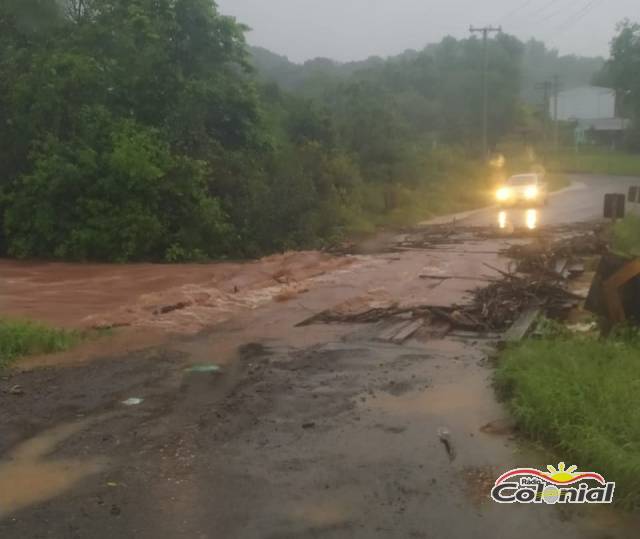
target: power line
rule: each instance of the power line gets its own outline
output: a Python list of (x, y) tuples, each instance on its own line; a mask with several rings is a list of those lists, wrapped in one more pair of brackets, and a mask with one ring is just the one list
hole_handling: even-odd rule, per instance
[(538, 24), (549, 21), (562, 13), (568, 8), (578, 3), (579, 0), (574, 0), (565, 5), (564, 5), (559, 9), (552, 12), (535, 22)]
[(582, 9), (568, 18), (560, 25), (556, 26), (556, 31), (561, 29), (565, 30), (575, 25), (587, 15), (601, 0), (590, 0)]
[[(561, 13), (577, 1), (575, 0), (569, 0), (569, 4), (563, 4), (559, 9), (554, 11), (550, 14), (548, 13), (544, 16), (545, 12), (559, 2), (563, 2), (563, 0), (550, 0), (543, 4), (543, 5), (528, 12), (525, 8), (529, 6), (532, 2), (528, 1), (520, 5), (509, 13), (512, 15), (518, 15), (514, 18), (524, 21), (539, 23), (548, 20)], [(538, 21), (533, 20), (540, 15), (544, 15), (542, 19)]]
[(508, 12), (498, 21), (502, 23), (507, 20), (529, 6), (529, 5), (533, 3), (534, 0), (525, 0), (524, 2)]
[(543, 135), (546, 143), (548, 137), (549, 128), (550, 106), (550, 98), (552, 94), (553, 87), (553, 83), (547, 80), (543, 82), (535, 85), (535, 88), (543, 92), (541, 109), (543, 125)]
[[(554, 42), (557, 38), (557, 32), (564, 29), (565, 32), (586, 17), (602, 0), (589, 0), (580, 10), (569, 17), (547, 34), (550, 39), (549, 42)], [(552, 36), (556, 33), (556, 37)]]
[(551, 1), (545, 4), (539, 9), (529, 14), (529, 17), (535, 17), (543, 13), (547, 10), (547, 8), (551, 7), (560, 0), (551, 0)]
[(559, 94), (562, 88), (559, 75), (555, 74), (553, 78), (552, 88), (553, 90), (553, 97), (554, 111), (553, 115), (554, 123), (554, 146), (556, 151), (558, 150), (559, 142), (559, 119), (558, 115), (559, 99)]

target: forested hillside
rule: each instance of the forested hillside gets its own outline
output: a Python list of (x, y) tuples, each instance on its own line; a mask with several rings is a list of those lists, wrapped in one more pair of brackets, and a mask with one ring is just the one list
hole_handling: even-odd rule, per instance
[[(285, 60), (259, 50), (250, 55), (241, 24), (221, 14), (210, 0), (5, 0), (0, 7), (0, 210), (1, 220), (0, 254), (17, 257), (118, 261), (141, 260), (174, 261), (253, 256), (282, 249), (324, 245), (355, 231), (370, 230), (378, 223), (404, 222), (478, 201), (478, 193), (487, 186), (485, 170), (477, 163), (480, 135), (482, 43), (477, 39), (447, 39), (418, 53), (411, 51), (387, 61), (374, 58), (363, 63), (338, 65), (326, 59), (305, 64), (303, 76)], [(526, 123), (530, 115), (520, 102), (524, 45), (508, 35), (490, 41), (491, 143), (497, 142)], [(257, 57), (261, 74), (272, 73), (281, 86), (258, 75), (253, 65)]]
[[(251, 47), (252, 60), (260, 76), (267, 80), (278, 82), (285, 89), (307, 95), (317, 95), (318, 87), (332, 86), (350, 77), (384, 64), (385, 60), (375, 56), (360, 62), (340, 63), (325, 59), (316, 59), (300, 64), (292, 63), (285, 57), (259, 47)], [(537, 86), (544, 81), (550, 81), (554, 76), (558, 75), (563, 88), (571, 88), (591, 84), (595, 75), (599, 74), (605, 63), (605, 59), (596, 57), (581, 57), (573, 55), (560, 55), (557, 50), (547, 48), (544, 43), (533, 39), (521, 45), (523, 50), (520, 60), (520, 76), (521, 97), (529, 104), (541, 103), (541, 93)], [(389, 58), (388, 62), (404, 63), (424, 55), (432, 55), (440, 46), (431, 44), (422, 51), (409, 50), (397, 56)]]

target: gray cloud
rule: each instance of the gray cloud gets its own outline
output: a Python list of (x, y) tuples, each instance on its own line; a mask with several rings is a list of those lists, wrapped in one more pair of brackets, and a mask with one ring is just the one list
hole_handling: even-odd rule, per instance
[(640, 0), (216, 0), (221, 10), (253, 28), (248, 37), (250, 44), (262, 46), (296, 61), (322, 56), (344, 61), (365, 58), (372, 55), (386, 56), (398, 53), (408, 48), (420, 49), (427, 43), (438, 41), (446, 35), (461, 37), (468, 35), (468, 25), (502, 24), (505, 31), (526, 40), (531, 37), (543, 40), (563, 53), (573, 53), (583, 55), (607, 55), (609, 43), (614, 34), (616, 24), (626, 17), (640, 21)]

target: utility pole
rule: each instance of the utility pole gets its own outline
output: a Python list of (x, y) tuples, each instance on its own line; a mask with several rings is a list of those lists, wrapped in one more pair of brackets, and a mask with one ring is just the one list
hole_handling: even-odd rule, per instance
[(561, 87), (559, 77), (556, 73), (553, 78), (552, 87), (554, 102), (554, 147), (557, 152), (559, 145), (559, 127), (558, 108), (559, 94)]
[(536, 89), (542, 90), (543, 94), (543, 100), (542, 107), (543, 119), (544, 135), (545, 143), (548, 139), (549, 129), (549, 119), (551, 115), (550, 110), (551, 103), (550, 98), (552, 93), (553, 87), (553, 83), (549, 81), (545, 81), (536, 85)]
[(492, 27), (490, 26), (478, 28), (471, 26), (469, 30), (472, 33), (482, 33), (483, 39), (484, 57), (483, 80), (483, 153), (485, 158), (488, 157), (488, 69), (489, 65), (488, 44), (489, 34), (497, 32), (502, 32), (502, 27)]

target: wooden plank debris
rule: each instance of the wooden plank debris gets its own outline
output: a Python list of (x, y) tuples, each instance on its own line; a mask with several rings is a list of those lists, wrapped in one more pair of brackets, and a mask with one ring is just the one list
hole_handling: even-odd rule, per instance
[(566, 279), (569, 275), (568, 267), (569, 263), (569, 260), (565, 258), (560, 258), (555, 261), (553, 272), (562, 279)]
[(424, 323), (424, 319), (417, 319), (407, 325), (400, 331), (396, 335), (391, 341), (397, 344), (400, 344), (409, 338), (413, 335), (422, 327)]
[(542, 313), (539, 307), (532, 307), (525, 310), (511, 327), (504, 335), (504, 342), (516, 342), (522, 340), (528, 333), (538, 317)]
[(443, 275), (439, 275), (435, 274), (433, 275), (420, 275), (418, 278), (426, 280), (451, 280), (474, 281), (478, 281), (497, 282), (498, 279), (487, 276), (482, 275), (474, 276), (465, 276)]
[[(471, 301), (463, 305), (442, 306), (426, 305), (403, 307), (397, 304), (383, 307), (369, 308), (363, 307), (361, 312), (341, 312), (340, 306), (317, 314), (299, 323), (298, 327), (316, 323), (333, 323), (366, 324), (388, 321), (392, 324), (384, 328), (377, 338), (390, 342), (401, 342), (418, 332), (422, 338), (432, 338), (436, 335), (444, 335), (453, 330), (487, 334), (506, 331), (509, 339), (519, 339), (526, 334), (537, 313), (544, 313), (551, 317), (559, 317), (585, 299), (567, 289), (566, 281), (568, 277), (584, 272), (584, 264), (576, 260), (576, 256), (601, 252), (602, 240), (598, 233), (590, 231), (580, 236), (574, 236), (555, 242), (543, 240), (538, 236), (533, 244), (513, 246), (506, 254), (515, 257), (518, 262), (515, 272), (484, 264), (493, 274), (474, 277), (424, 273), (419, 278), (436, 282), (451, 279), (488, 280), (488, 284), (473, 291)], [(438, 229), (424, 236), (430, 241), (450, 241), (457, 233), (448, 229)]]
[(399, 321), (395, 320), (390, 326), (388, 325), (380, 332), (376, 338), (376, 340), (387, 342), (392, 342), (396, 335), (412, 323), (412, 321), (403, 320)]
[(584, 274), (585, 270), (585, 266), (583, 263), (575, 262), (574, 262), (567, 268), (571, 277), (576, 277), (582, 274)]

